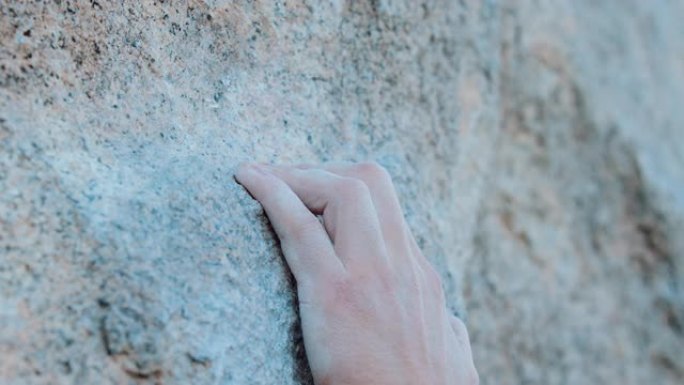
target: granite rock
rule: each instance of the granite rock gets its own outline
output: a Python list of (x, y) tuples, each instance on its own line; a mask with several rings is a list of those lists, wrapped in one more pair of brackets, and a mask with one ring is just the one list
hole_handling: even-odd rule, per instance
[(657, 6), (615, 0), (559, 2), (474, 0), (281, 2), (249, 1), (61, 1), (47, 2), (5, 1), (0, 9), (0, 382), (10, 384), (311, 384), (301, 338), (293, 282), (261, 207), (232, 178), (238, 163), (251, 160), (278, 163), (376, 160), (392, 174), (410, 225), (423, 251), (442, 275), (449, 308), (467, 320), (483, 384), (679, 383), (684, 375), (684, 296), (682, 292), (684, 209), (683, 113), (677, 102), (684, 99), (684, 3), (661, 0)]
[(684, 114), (677, 102), (684, 99), (684, 30), (678, 19), (684, 14), (683, 2), (587, 1), (562, 2), (511, 1), (501, 8), (501, 131), (495, 147), (495, 158), (482, 199), (476, 234), (472, 245), (473, 257), (465, 266), (465, 294), (476, 360), (485, 383), (508, 384), (642, 384), (646, 383), (681, 384), (684, 377), (684, 247), (684, 172), (682, 150)]

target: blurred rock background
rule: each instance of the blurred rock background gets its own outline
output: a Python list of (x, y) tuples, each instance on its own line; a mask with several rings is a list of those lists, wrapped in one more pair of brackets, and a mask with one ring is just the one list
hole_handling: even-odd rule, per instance
[(231, 177), (241, 161), (300, 162), (376, 159), (392, 173), (409, 223), (426, 255), (442, 273), (450, 308), (467, 319), (483, 384), (681, 384), (684, 378), (684, 110), (684, 2), (663, 0), (543, 1), (524, 0), (326, 1), (4, 1), (0, 6), (0, 382), (6, 384), (310, 384), (299, 328), (293, 283), (261, 208)]

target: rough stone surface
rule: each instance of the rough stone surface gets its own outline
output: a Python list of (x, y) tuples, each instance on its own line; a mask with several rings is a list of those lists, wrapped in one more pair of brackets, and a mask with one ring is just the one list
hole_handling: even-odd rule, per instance
[(47, 2), (4, 1), (0, 6), (0, 378), (2, 384), (308, 384), (310, 379), (301, 342), (292, 281), (261, 208), (231, 177), (236, 165), (245, 160), (284, 162), (376, 159), (393, 174), (409, 222), (423, 250), (442, 274), (450, 308), (467, 318), (483, 384), (681, 383), (684, 373), (684, 151), (684, 30), (682, 1), (588, 0), (546, 2), (529, 0), (335, 1), (59, 1)]
[(495, 147), (495, 159), (483, 194), (472, 258), (465, 266), (466, 296), (477, 364), (487, 383), (506, 384), (681, 384), (684, 380), (684, 185), (684, 113), (680, 105), (684, 97), (684, 6), (683, 2), (597, 1), (585, 0), (551, 5), (533, 1), (508, 1), (501, 11), (501, 131)]

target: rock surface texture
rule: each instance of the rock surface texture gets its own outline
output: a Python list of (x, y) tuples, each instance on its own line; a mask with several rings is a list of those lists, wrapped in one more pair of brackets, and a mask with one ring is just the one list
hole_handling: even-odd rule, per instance
[(375, 159), (394, 176), (409, 223), (425, 253), (442, 274), (450, 308), (468, 319), (476, 362), (484, 384), (682, 384), (684, 374), (684, 96), (684, 1), (584, 0), (545, 2), (529, 0), (326, 1), (3, 1), (0, 10), (0, 384), (311, 384), (298, 324), (293, 283), (262, 209), (231, 177), (238, 163), (249, 160), (285, 163)]

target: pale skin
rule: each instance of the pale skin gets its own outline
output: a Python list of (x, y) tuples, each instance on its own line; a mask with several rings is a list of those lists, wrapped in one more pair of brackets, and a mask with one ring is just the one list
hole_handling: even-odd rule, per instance
[(261, 203), (279, 238), (284, 256), (296, 280), (305, 349), (316, 385), (398, 385), (402, 384), (463, 385), (479, 384), (478, 375), (473, 362), (468, 333), (464, 323), (448, 311), (439, 275), (420, 251), (406, 223), (389, 174), (376, 163), (281, 166), (254, 164), (242, 164), (235, 178)]

